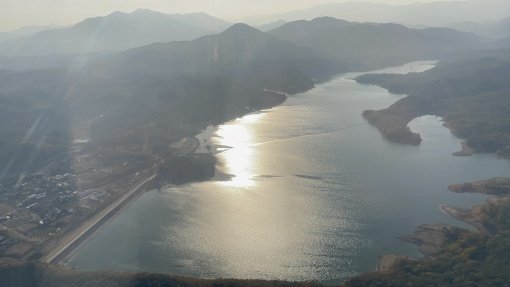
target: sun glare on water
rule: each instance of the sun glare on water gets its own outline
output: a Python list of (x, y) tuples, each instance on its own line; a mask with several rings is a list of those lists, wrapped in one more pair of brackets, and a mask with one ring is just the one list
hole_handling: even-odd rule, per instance
[(224, 172), (232, 176), (231, 180), (221, 183), (227, 186), (238, 188), (247, 188), (252, 187), (256, 184), (253, 179), (254, 175), (255, 161), (253, 147), (254, 142), (253, 133), (253, 124), (259, 121), (265, 115), (262, 113), (255, 113), (238, 119), (230, 124), (220, 126), (216, 133), (217, 139), (216, 145), (229, 148), (220, 155), (223, 162)]

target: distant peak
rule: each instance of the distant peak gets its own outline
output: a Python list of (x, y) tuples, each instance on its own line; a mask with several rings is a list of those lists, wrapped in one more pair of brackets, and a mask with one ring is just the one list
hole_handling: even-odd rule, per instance
[(251, 33), (264, 33), (259, 30), (248, 25), (243, 23), (239, 23), (235, 24), (226, 29), (222, 34), (232, 34)]
[(315, 21), (339, 21), (338, 19), (330, 16), (321, 16), (323, 17), (318, 17), (313, 19), (312, 22)]
[(164, 14), (164, 13), (148, 9), (144, 8), (140, 8), (138, 9), (133, 11), (131, 14), (136, 14), (140, 15), (147, 14)]
[(195, 13), (189, 13), (192, 15), (209, 16), (210, 16), (208, 13), (204, 12), (193, 12)]
[(323, 16), (325, 17), (319, 17), (314, 19), (309, 22), (313, 23), (330, 24), (345, 24), (350, 23), (350, 22), (332, 17), (328, 16)]
[(133, 13), (143, 13), (148, 12), (152, 12), (154, 11), (146, 8), (139, 8), (135, 10), (134, 9)]
[(87, 18), (80, 22), (74, 25), (73, 27), (76, 28), (88, 27), (90, 25), (95, 25), (107, 19), (116, 19), (124, 17), (129, 14), (120, 11), (116, 11), (104, 16), (99, 16), (95, 17)]
[(127, 13), (120, 11), (117, 11), (113, 12), (111, 14), (107, 15), (107, 17), (112, 16), (116, 16), (127, 15)]

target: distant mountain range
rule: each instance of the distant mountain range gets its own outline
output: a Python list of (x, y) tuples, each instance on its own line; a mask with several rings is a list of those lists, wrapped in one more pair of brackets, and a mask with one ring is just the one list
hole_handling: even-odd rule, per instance
[(465, 1), (440, 1), (428, 3), (421, 3), (405, 5), (393, 5), (359, 1), (355, 2), (333, 3), (314, 6), (310, 8), (293, 11), (287, 13), (257, 17), (246, 20), (250, 23), (265, 23), (282, 19), (286, 21), (303, 20), (310, 20), (314, 18), (325, 16), (329, 16), (350, 21), (388, 23), (398, 23), (410, 25), (417, 25), (433, 27), (438, 26), (448, 26), (452, 24), (468, 21), (477, 22), (483, 22), (492, 21), (510, 16), (510, 1), (506, 0), (469, 0)]
[(267, 33), (297, 45), (314, 49), (348, 66), (350, 70), (369, 69), (404, 63), (412, 60), (437, 58), (440, 54), (448, 51), (471, 47), (479, 42), (476, 36), (445, 28), (412, 29), (396, 24), (382, 24), (349, 22), (329, 17), (322, 17), (309, 21), (303, 20), (287, 23)]
[(29, 26), (23, 27), (13, 31), (7, 32), (0, 32), (0, 41), (1, 41), (23, 37), (27, 37), (43, 31), (60, 28), (63, 28), (57, 25), (53, 25), (49, 24), (51, 25), (35, 26)]
[[(97, 106), (105, 116), (93, 129), (94, 139), (103, 141), (119, 135), (131, 134), (133, 127), (146, 126), (150, 121), (162, 126), (170, 126), (178, 121), (191, 124), (204, 123), (201, 128), (233, 118), (247, 111), (273, 106), (285, 100), (283, 93), (295, 93), (305, 91), (314, 87), (313, 76), (345, 71), (341, 65), (325, 58), (314, 50), (289, 43), (244, 24), (236, 24), (219, 34), (202, 37), (192, 41), (186, 41), (154, 44), (112, 55), (101, 57), (89, 62), (83, 71), (84, 75), (93, 75), (106, 84), (98, 93), (105, 95), (98, 100), (91, 101), (86, 95), (80, 95), (76, 98), (77, 106), (93, 106), (92, 111), (97, 111)], [(107, 92), (120, 84), (125, 92), (116, 98)]]
[(88, 66), (96, 73), (119, 74), (134, 74), (160, 78), (184, 74), (223, 75), (239, 77), (244, 72), (255, 69), (262, 69), (266, 70), (276, 66), (292, 68), (305, 72), (312, 77), (316, 77), (326, 72), (331, 73), (330, 67), (337, 72), (345, 71), (346, 67), (339, 68), (342, 64), (310, 47), (302, 47), (263, 32), (245, 24), (235, 24), (223, 32), (215, 35), (205, 36), (192, 41), (187, 41), (153, 44), (114, 55), (100, 58)]
[(498, 40), (492, 43), (491, 44), (492, 48), (501, 49), (509, 49), (510, 47), (510, 37), (509, 37)]
[(481, 36), (489, 38), (501, 38), (510, 37), (510, 16), (501, 20), (495, 21), (476, 23), (478, 22), (464, 22), (451, 25), (450, 27), (460, 31), (474, 33)]
[[(49, 117), (48, 130), (55, 130), (55, 138), (48, 138), (46, 153), (32, 162), (42, 162), (45, 158), (59, 154), (68, 143), (67, 139), (74, 130), (87, 131), (94, 145), (137, 150), (145, 143), (141, 139), (150, 139), (148, 147), (162, 150), (179, 137), (193, 135), (209, 125), (217, 124), (255, 110), (272, 107), (283, 102), (287, 95), (310, 90), (316, 82), (325, 80), (339, 73), (375, 68), (422, 59), (433, 59), (448, 51), (455, 51), (477, 45), (478, 41), (473, 35), (446, 29), (412, 29), (394, 24), (357, 23), (324, 17), (309, 21), (298, 21), (285, 24), (266, 33), (244, 24), (235, 24), (221, 33), (200, 37), (194, 40), (156, 43), (119, 52), (93, 55), (93, 57), (50, 56), (0, 58), (0, 64), (9, 63), (8, 68), (17, 67), (20, 71), (3, 71), (0, 75), (0, 109), (5, 109), (4, 115), (13, 115), (0, 126), (6, 136), (0, 150), (5, 151), (0, 158), (7, 158), (12, 151), (21, 148), (17, 145), (22, 139), (24, 129), (11, 123), (18, 122), (29, 128), (33, 120), (23, 115), (37, 109), (35, 116)], [(68, 35), (85, 27), (98, 25), (105, 18), (95, 18), (63, 30)], [(33, 141), (27, 141), (23, 147), (31, 154), (41, 139), (34, 137)], [(109, 16), (113, 19), (131, 16), (117, 13)], [(145, 10), (133, 14), (153, 14)], [(44, 32), (33, 36), (39, 38)], [(104, 37), (104, 46), (109, 42)]]
[(282, 20), (277, 20), (279, 21), (275, 21), (257, 26), (256, 28), (264, 32), (275, 29), (289, 22)]
[(202, 36), (219, 32), (227, 28), (229, 23), (204, 13), (186, 14), (168, 14), (142, 9), (130, 13), (116, 12), (104, 17), (89, 18), (71, 27), (47, 30), (26, 36), (9, 39), (0, 42), (0, 56), (28, 56), (62, 54), (109, 52), (120, 51), (157, 42), (164, 42), (190, 40)]
[(256, 69), (268, 71), (275, 67), (296, 70), (312, 78), (319, 79), (341, 72), (376, 68), (421, 59), (431, 59), (445, 52), (475, 46), (479, 40), (472, 35), (445, 28), (412, 29), (396, 24), (381, 24), (348, 22), (329, 17), (323, 17), (308, 21), (297, 21), (285, 24), (266, 33), (244, 24), (236, 24), (219, 34), (202, 37), (192, 41), (157, 43), (123, 52), (112, 56), (99, 57), (97, 61), (92, 61), (88, 66), (95, 74), (134, 75), (155, 78), (166, 78), (184, 74), (218, 75), (232, 77), (240, 77)]

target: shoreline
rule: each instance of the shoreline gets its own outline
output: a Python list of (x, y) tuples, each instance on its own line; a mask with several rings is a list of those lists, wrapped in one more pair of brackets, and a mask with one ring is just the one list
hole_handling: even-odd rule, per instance
[[(43, 254), (39, 261), (50, 263), (64, 263), (71, 256), (88, 240), (89, 240), (98, 232), (114, 219), (127, 207), (143, 194), (143, 186), (150, 181), (158, 180), (157, 171), (160, 166), (151, 168), (153, 175), (143, 181), (140, 185), (136, 186), (129, 192), (122, 195), (116, 200), (97, 214), (87, 219), (75, 229), (55, 240), (51, 240), (40, 247)], [(267, 93), (274, 94), (277, 99), (271, 103), (263, 103), (248, 110), (239, 111), (237, 115), (218, 124), (222, 124), (239, 117), (245, 116), (248, 114), (279, 106), (286, 102), (290, 94), (276, 91), (264, 90)], [(305, 93), (315, 88), (317, 84), (321, 84), (342, 75), (347, 73), (340, 73), (330, 76), (328, 80), (320, 81), (309, 87), (300, 90), (295, 93)], [(194, 143), (194, 147), (188, 154), (196, 153), (201, 148), (202, 142), (195, 136), (190, 137)], [(369, 73), (372, 71), (366, 71), (363, 73)], [(57, 245), (54, 247), (48, 247), (52, 245)], [(195, 182), (194, 179), (189, 182)], [(50, 251), (45, 250), (50, 249)]]
[[(474, 149), (465, 142), (462, 142), (461, 145), (461, 151), (456, 152), (451, 155), (455, 156), (464, 157), (469, 156), (473, 156), (476, 152)], [(444, 126), (448, 128), (448, 126)], [(451, 130), (449, 127), (450, 130), (451, 132)]]
[[(423, 140), (420, 134), (412, 131), (408, 125), (411, 121), (423, 116), (434, 116), (439, 117), (445, 120), (443, 116), (433, 113), (399, 114), (398, 107), (392, 106), (389, 108), (377, 111), (373, 110), (367, 110), (363, 112), (363, 118), (368, 121), (368, 123), (376, 128), (384, 138), (391, 142), (395, 143), (419, 146), (423, 141)], [(447, 121), (442, 125), (449, 130), (449, 132), (460, 140), (461, 150), (451, 154), (457, 157), (467, 157), (472, 156), (478, 153), (478, 151), (469, 145), (463, 138), (459, 137), (449, 123)], [(402, 100), (408, 99), (411, 96), (408, 96), (394, 104), (406, 105)]]
[[(229, 119), (224, 122), (217, 124), (219, 125), (223, 124), (227, 122), (253, 113), (257, 113), (269, 108), (273, 108), (281, 105), (287, 101), (288, 97), (286, 97), (284, 101), (270, 107), (260, 107), (254, 110), (250, 110), (236, 117)], [(196, 152), (201, 146), (202, 142), (196, 135), (189, 137), (196, 145), (193, 152)], [(66, 258), (61, 259), (51, 263), (65, 263), (66, 259), (73, 255), (73, 251), (70, 251)], [(96, 231), (90, 234), (88, 238), (92, 238), (102, 228), (108, 224), (108, 222), (105, 222), (102, 227), (98, 227)], [(83, 244), (88, 240), (84, 238), (78, 246), (74, 247), (76, 253), (81, 246)], [(118, 210), (117, 215), (119, 214), (123, 210)], [(132, 200), (133, 202), (138, 198), (133, 198)], [(342, 74), (338, 74), (337, 77), (344, 75)], [(368, 70), (367, 73), (371, 73)], [(285, 93), (281, 95), (286, 95)], [(115, 219), (113, 217), (111, 220)], [(312, 88), (308, 90), (312, 90)], [(208, 143), (211, 144), (211, 142)]]
[(154, 174), (144, 180), (132, 189), (95, 216), (88, 220), (74, 231), (61, 238), (54, 249), (38, 260), (46, 263), (59, 264), (65, 263), (83, 244), (89, 240), (103, 228), (112, 221), (126, 208), (142, 195), (146, 192), (145, 186), (155, 179), (156, 175)]
[[(461, 193), (474, 193), (483, 194), (491, 196), (486, 200), (484, 204), (475, 205), (468, 209), (462, 209), (444, 205), (438, 207), (444, 213), (459, 221), (467, 224), (475, 228), (477, 233), (486, 234), (491, 234), (495, 230), (491, 230), (491, 226), (486, 224), (486, 212), (485, 207), (490, 206), (497, 206), (507, 201), (510, 201), (510, 178), (498, 177), (492, 179), (460, 184), (453, 184), (448, 187), (450, 192)], [(417, 246), (419, 251), (427, 258), (433, 258), (441, 252), (448, 240), (448, 233), (455, 230), (463, 230), (465, 229), (454, 225), (434, 224), (425, 224), (420, 226), (411, 234), (400, 237), (401, 240), (408, 242)], [(418, 260), (413, 258), (409, 258), (403, 255), (386, 254), (379, 257), (379, 259), (376, 271), (389, 272), (403, 260)], [(470, 232), (476, 232), (472, 230)]]
[(466, 210), (452, 207), (447, 205), (441, 205), (440, 207), (441, 211), (455, 219), (465, 223), (474, 227), (480, 232), (484, 232), (486, 231), (481, 223), (481, 217), (480, 217), (482, 213), (480, 209), (481, 209), (482, 205), (478, 205)]
[(387, 113), (386, 110), (381, 111), (367, 110), (362, 113), (364, 119), (377, 129), (383, 137), (391, 142), (418, 146), (423, 141), (420, 134), (411, 131), (407, 124), (417, 117), (399, 115)]
[[(83, 245), (94, 237), (99, 232), (104, 228), (146, 192), (145, 185), (157, 184), (158, 176), (158, 169), (164, 165), (159, 164), (142, 173), (152, 174), (133, 188), (106, 207), (97, 214), (87, 219), (77, 228), (67, 234), (65, 234), (55, 242), (50, 242), (42, 245), (41, 249), (44, 250), (51, 244), (57, 244), (48, 252), (44, 252), (44, 255), (37, 261), (50, 264), (64, 265), (69, 261), (71, 257), (75, 255)], [(277, 104), (269, 107), (265, 106), (243, 113), (239, 117), (245, 116), (251, 113), (258, 112), (268, 108), (273, 108), (282, 104), (288, 99), (287, 94), (279, 93), (279, 95), (285, 95), (285, 99)], [(202, 143), (196, 136), (189, 137), (194, 143), (193, 148), (185, 154), (196, 154), (202, 147)], [(198, 180), (192, 180), (188, 183), (198, 182)], [(230, 119), (220, 124), (223, 124), (234, 119)], [(210, 153), (215, 157), (217, 155)], [(315, 88), (313, 87), (307, 90)]]
[[(76, 238), (74, 241), (81, 241), (75, 246), (64, 246), (65, 249), (74, 249), (67, 251), (62, 251), (61, 253), (67, 252), (67, 256), (65, 253), (62, 258), (56, 256), (49, 261), (44, 262), (57, 263), (65, 263), (66, 259), (74, 255), (75, 252), (84, 244), (105, 226), (110, 222), (125, 208), (131, 203), (135, 201), (139, 197), (136, 197), (129, 200), (131, 201), (125, 205), (122, 209), (115, 211), (115, 214), (111, 215), (110, 219), (104, 222), (98, 227), (83, 239)], [(257, 112), (263, 109), (268, 108), (266, 107), (262, 108), (262, 109), (252, 110), (248, 113), (240, 115), (240, 117), (250, 113)], [(197, 139), (196, 136), (193, 136), (192, 139), (195, 143), (200, 143), (200, 140)], [(287, 100), (283, 101), (283, 102), (271, 107), (279, 106)], [(195, 151), (198, 149), (196, 148), (193, 150)], [(73, 242), (69, 243), (73, 245)], [(83, 236), (82, 234), (78, 236)], [(142, 192), (139, 196), (141, 196)]]
[(388, 272), (392, 271), (395, 267), (397, 265), (402, 261), (405, 260), (413, 260), (413, 258), (407, 256), (395, 254), (387, 254), (385, 255), (379, 256), (377, 266), (375, 270), (377, 272)]
[[(156, 165), (142, 173), (148, 173), (150, 176), (141, 181), (130, 190), (102, 210), (94, 216), (88, 219), (76, 229), (61, 238), (55, 247), (38, 260), (42, 262), (53, 264), (60, 264), (64, 265), (78, 252), (81, 247), (96, 235), (123, 212), (127, 208), (148, 191), (147, 186), (153, 185), (158, 178), (158, 170), (162, 165)], [(194, 154), (201, 146), (199, 139), (194, 136), (190, 137), (194, 143), (193, 147), (187, 154)]]
[[(158, 170), (165, 164), (159, 164), (142, 173), (152, 174), (151, 175), (98, 213), (85, 221), (76, 229), (63, 236), (55, 242), (49, 242), (57, 245), (48, 252), (44, 252), (43, 256), (37, 260), (43, 263), (61, 265), (66, 265), (70, 260), (80, 249), (85, 244), (101, 231), (127, 208), (143, 195), (147, 190), (145, 189), (146, 185), (158, 184), (159, 177)], [(216, 125), (224, 124), (237, 118), (279, 106), (288, 100), (289, 95), (285, 93), (272, 91), (264, 91), (275, 94), (283, 98), (276, 103), (269, 105), (264, 105), (240, 112), (240, 114)], [(216, 158), (216, 153), (209, 151), (203, 151), (202, 141), (197, 137), (200, 133), (193, 136), (189, 137), (193, 142), (193, 148), (185, 154), (207, 153)], [(298, 93), (307, 92), (315, 88), (315, 85), (311, 87)], [(43, 244), (41, 248), (43, 250), (47, 248), (49, 244)], [(192, 180), (186, 183), (200, 182), (198, 180)], [(219, 172), (215, 165), (216, 174)], [(206, 141), (210, 141), (209, 137)]]

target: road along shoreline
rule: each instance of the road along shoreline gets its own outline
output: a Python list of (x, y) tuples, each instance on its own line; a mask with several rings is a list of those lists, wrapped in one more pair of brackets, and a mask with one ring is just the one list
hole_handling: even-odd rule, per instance
[(123, 210), (139, 198), (142, 194), (146, 192), (146, 187), (150, 185), (152, 181), (156, 178), (156, 174), (152, 171), (152, 175), (141, 182), (136, 186), (98, 214), (90, 219), (88, 220), (73, 232), (63, 238), (54, 249), (40, 259), (40, 261), (47, 263), (60, 264), (64, 263), (89, 239), (115, 218)]

